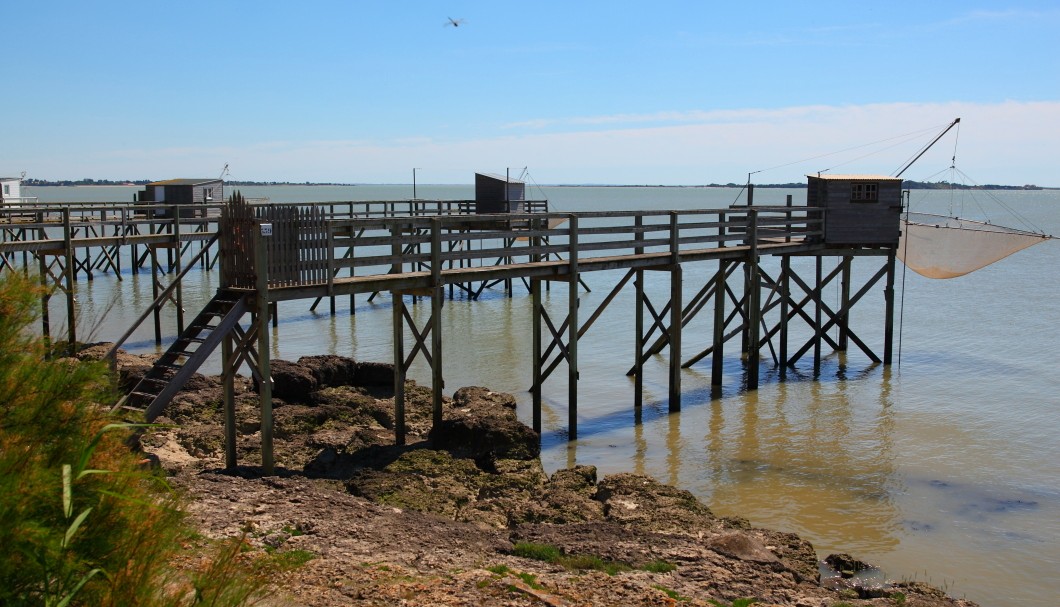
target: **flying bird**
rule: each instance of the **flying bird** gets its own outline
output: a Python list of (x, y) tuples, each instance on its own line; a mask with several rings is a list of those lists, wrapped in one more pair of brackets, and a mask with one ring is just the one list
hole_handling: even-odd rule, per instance
[(454, 19), (450, 17), (447, 17), (448, 21), (442, 25), (447, 26), (458, 27), (463, 24), (465, 20), (461, 18), (462, 19)]

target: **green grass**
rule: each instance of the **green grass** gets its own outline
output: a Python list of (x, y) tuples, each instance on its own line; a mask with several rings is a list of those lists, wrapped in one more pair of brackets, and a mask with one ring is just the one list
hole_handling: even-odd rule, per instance
[(538, 583), (534, 574), (524, 572), (515, 574), (525, 583), (530, 587), (536, 590), (542, 590), (545, 588), (540, 584)]
[(314, 559), (317, 555), (310, 551), (302, 549), (293, 549), (280, 552), (273, 552), (263, 559), (262, 568), (267, 571), (287, 571), (295, 569)]
[(676, 565), (673, 564), (666, 561), (657, 560), (648, 563), (638, 568), (645, 571), (656, 573), (667, 573), (676, 570)]
[(499, 575), (505, 575), (511, 571), (509, 567), (502, 564), (491, 566), (486, 568), (486, 570), (494, 574)]
[(557, 563), (562, 556), (561, 552), (557, 547), (547, 544), (542, 544), (527, 542), (519, 542), (514, 545), (513, 550), (513, 555), (525, 558), (552, 563)]
[[(558, 547), (552, 545), (528, 542), (519, 542), (514, 545), (512, 555), (559, 565), (569, 570), (588, 571), (599, 571), (612, 575), (634, 569), (630, 564), (618, 561), (607, 560), (595, 555), (587, 555), (583, 554), (573, 555), (564, 554)], [(665, 573), (675, 570), (676, 566), (665, 561), (658, 560), (647, 563), (638, 569), (658, 573)]]
[(658, 584), (654, 584), (653, 587), (663, 592), (670, 598), (676, 601), (681, 602), (685, 602), (690, 600), (689, 598), (681, 595), (677, 592), (664, 586)]
[(161, 475), (144, 470), (125, 444), (130, 428), (102, 412), (117, 400), (107, 365), (47, 357), (48, 345), (35, 334), (41, 291), (39, 283), (14, 271), (0, 276), (0, 446), (0, 601), (1, 605), (177, 605), (186, 596), (214, 606), (246, 604), (261, 585), (239, 562), (241, 539), (220, 543), (201, 555), (202, 566), (192, 570), (177, 569), (171, 564), (181, 560), (184, 545), (198, 542), (194, 531), (185, 525), (180, 501)]
[(748, 607), (758, 600), (754, 598), (741, 598), (734, 600), (730, 603), (713, 599), (708, 599), (708, 602), (717, 607)]

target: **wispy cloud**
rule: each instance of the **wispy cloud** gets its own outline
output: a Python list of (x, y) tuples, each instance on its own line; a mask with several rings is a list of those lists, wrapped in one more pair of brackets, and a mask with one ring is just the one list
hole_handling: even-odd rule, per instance
[[(86, 154), (77, 148), (17, 158), (37, 176), (67, 177), (71, 174), (107, 178), (209, 176), (229, 162), (233, 176), (239, 179), (408, 183), (411, 166), (419, 167), (424, 183), (469, 183), (473, 171), (503, 171), (505, 167), (529, 166), (540, 183), (613, 183), (688, 184), (742, 182), (751, 171), (773, 169), (755, 176), (762, 182), (800, 181), (806, 173), (838, 167), (844, 172), (889, 173), (897, 169), (952, 118), (962, 117), (959, 145), (947, 137), (905, 175), (912, 179), (925, 178), (948, 166), (955, 152), (958, 166), (981, 182), (1060, 186), (1053, 153), (1060, 136), (1060, 101), (1007, 103), (909, 103), (726, 110), (590, 117), (556, 122), (551, 130), (498, 131), (491, 134), (441, 140), (425, 138), (377, 140), (305, 140), (264, 141), (242, 145), (116, 149), (106, 153)], [(0, 149), (0, 161), (17, 160)]]
[(1037, 21), (1043, 19), (1055, 19), (1060, 17), (1060, 9), (1045, 10), (1043, 11), (1012, 8), (1004, 10), (987, 10), (977, 9), (956, 17), (952, 22), (987, 21), (1026, 21), (1030, 20)]

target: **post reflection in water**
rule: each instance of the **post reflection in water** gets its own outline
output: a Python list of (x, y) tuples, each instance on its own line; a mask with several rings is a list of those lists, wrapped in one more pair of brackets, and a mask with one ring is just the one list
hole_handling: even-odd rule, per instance
[(770, 521), (770, 525), (799, 532), (822, 552), (855, 548), (867, 552), (883, 551), (897, 547), (900, 516), (891, 494), (898, 485), (893, 452), (893, 422), (889, 407), (889, 375), (883, 375), (880, 392), (873, 394), (873, 388), (839, 379), (771, 384), (756, 392), (744, 392), (730, 399), (711, 401), (703, 444), (706, 464), (698, 469), (703, 476), (696, 482), (717, 514), (742, 516), (753, 521)]

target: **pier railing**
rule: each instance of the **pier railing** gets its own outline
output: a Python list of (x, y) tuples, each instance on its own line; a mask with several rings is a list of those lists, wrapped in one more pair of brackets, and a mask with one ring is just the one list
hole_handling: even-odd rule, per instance
[(553, 264), (565, 259), (596, 269), (669, 264), (699, 258), (746, 255), (748, 249), (775, 243), (812, 244), (821, 234), (822, 210), (803, 207), (756, 207), (721, 210), (653, 211), (558, 213), (510, 213), (490, 215), (438, 215), (425, 208), (422, 215), (337, 218), (319, 206), (283, 205), (256, 207), (246, 204), (229, 204), (222, 219), (221, 239), (224, 287), (256, 288), (259, 267), (265, 267), (268, 288), (330, 285), (345, 278), (406, 274), (440, 284), (465, 281), (488, 270), (492, 279), (506, 273), (513, 278), (535, 264)]

